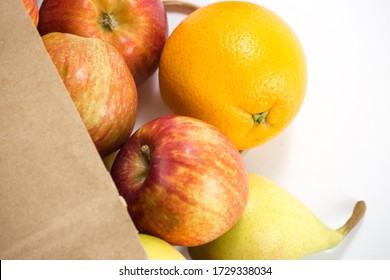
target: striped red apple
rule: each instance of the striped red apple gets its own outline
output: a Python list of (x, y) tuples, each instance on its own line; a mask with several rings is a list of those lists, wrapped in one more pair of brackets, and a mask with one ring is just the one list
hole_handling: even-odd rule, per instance
[(168, 26), (166, 13), (163, 4), (161, 0), (123, 0), (119, 1), (101, 0), (43, 0), (40, 10), (40, 18), (38, 28), (39, 32), (43, 35), (52, 32), (58, 32), (69, 33), (85, 37), (92, 37), (99, 38), (111, 44), (117, 48), (124, 57), (137, 85), (140, 85), (154, 73), (158, 66), (160, 55), (168, 34)]
[(140, 232), (158, 237), (174, 245), (189, 246), (199, 245), (212, 241), (230, 229), (238, 220), (242, 214), (248, 199), (248, 184), (247, 175), (241, 155), (232, 143), (216, 128), (199, 120), (182, 116), (164, 116), (151, 121), (140, 127), (127, 141), (120, 150), (112, 166), (111, 174), (121, 196), (126, 200), (129, 213), (135, 225)]
[(70, 34), (60, 33), (50, 33), (42, 37), (43, 42), (67, 89), (97, 149), (102, 157), (106, 156), (115, 151), (125, 142), (130, 135), (135, 123), (137, 107), (137, 90), (132, 76), (121, 54), (111, 45), (99, 39), (93, 38), (86, 38)]
[(31, 19), (34, 25), (37, 27), (39, 18), (39, 12), (38, 5), (36, 1), (37, 0), (23, 0), (23, 3), (27, 12)]

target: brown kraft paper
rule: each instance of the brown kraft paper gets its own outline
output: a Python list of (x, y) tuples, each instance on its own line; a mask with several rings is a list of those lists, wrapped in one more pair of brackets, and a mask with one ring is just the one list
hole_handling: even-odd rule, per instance
[(1, 0), (0, 5), (0, 187), (0, 259), (146, 259), (146, 255), (137, 236), (137, 232), (117, 191), (76, 110), (64, 85), (44, 47), (39, 34), (25, 11), (22, 1), (10, 0)]

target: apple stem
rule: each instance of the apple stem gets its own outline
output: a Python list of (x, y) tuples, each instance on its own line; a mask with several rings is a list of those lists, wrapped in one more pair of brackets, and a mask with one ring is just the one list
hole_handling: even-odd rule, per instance
[(194, 12), (196, 10), (200, 8), (200, 7), (194, 4), (186, 2), (180, 1), (162, 0), (164, 1), (162, 1), (165, 8), (168, 9), (181, 10), (188, 13)]
[(108, 13), (103, 13), (102, 17), (100, 21), (100, 23), (103, 27), (104, 28), (111, 31), (115, 29), (117, 26), (118, 25), (114, 17)]
[(151, 154), (150, 147), (147, 145), (142, 145), (140, 150), (142, 155), (145, 159), (148, 165), (150, 164), (151, 160)]
[(345, 237), (358, 223), (362, 218), (364, 215), (366, 211), (366, 205), (364, 201), (358, 201), (355, 205), (353, 212), (351, 216), (345, 224), (337, 230), (340, 233)]

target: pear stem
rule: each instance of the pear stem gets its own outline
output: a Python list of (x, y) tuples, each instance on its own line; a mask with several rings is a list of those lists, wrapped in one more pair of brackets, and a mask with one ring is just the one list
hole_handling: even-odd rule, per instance
[(358, 201), (355, 205), (351, 216), (345, 224), (341, 227), (336, 230), (344, 236), (344, 237), (357, 225), (364, 215), (366, 211), (366, 203), (363, 201)]
[(194, 4), (182, 1), (177, 1), (163, 0), (162, 2), (165, 8), (167, 9), (171, 9), (181, 11), (183, 11), (187, 13), (191, 13), (200, 8), (200, 7)]

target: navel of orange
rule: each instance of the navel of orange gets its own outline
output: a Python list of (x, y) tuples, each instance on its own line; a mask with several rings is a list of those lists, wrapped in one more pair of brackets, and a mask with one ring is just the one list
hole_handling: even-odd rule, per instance
[(162, 99), (173, 112), (201, 119), (218, 127), (241, 150), (250, 149), (266, 142), (274, 137), (289, 125), (299, 111), (305, 95), (307, 79), (306, 61), (303, 49), (295, 33), (279, 16), (264, 7), (248, 2), (219, 2), (203, 7), (192, 13), (177, 26), (168, 39), (162, 53), (159, 69), (159, 80)]

